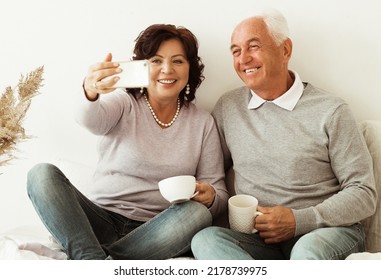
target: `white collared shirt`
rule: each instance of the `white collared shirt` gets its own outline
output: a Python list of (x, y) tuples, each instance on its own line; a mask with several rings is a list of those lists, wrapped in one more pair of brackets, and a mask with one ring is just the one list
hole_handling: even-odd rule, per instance
[(293, 73), (295, 78), (294, 82), (290, 89), (280, 96), (272, 101), (268, 101), (264, 99), (257, 95), (254, 91), (250, 90), (252, 94), (252, 97), (248, 105), (248, 109), (256, 109), (266, 102), (271, 102), (282, 108), (287, 110), (292, 111), (296, 105), (302, 95), (304, 88), (303, 83), (300, 78), (298, 74), (294, 71), (289, 70)]

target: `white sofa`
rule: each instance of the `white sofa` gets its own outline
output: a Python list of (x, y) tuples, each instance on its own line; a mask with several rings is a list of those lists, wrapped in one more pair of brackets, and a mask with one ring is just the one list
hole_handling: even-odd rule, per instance
[(373, 121), (369, 120), (360, 122), (360, 128), (363, 133), (368, 148), (373, 160), (373, 166), (377, 191), (378, 195), (377, 207), (376, 211), (374, 215), (368, 218), (363, 221), (364, 226), (366, 235), (367, 252), (374, 253), (379, 252), (381, 255), (381, 121)]

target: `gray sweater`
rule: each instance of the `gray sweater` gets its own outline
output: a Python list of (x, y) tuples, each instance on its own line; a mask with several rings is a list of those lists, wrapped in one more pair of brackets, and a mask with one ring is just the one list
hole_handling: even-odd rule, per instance
[(244, 87), (231, 91), (222, 96), (216, 105), (213, 113), (220, 133), (225, 160), (226, 168), (233, 164), (235, 175), (235, 188), (237, 193), (249, 194), (258, 198), (260, 205), (265, 206), (281, 205), (292, 208), (296, 221), (296, 236), (321, 227), (348, 225), (358, 222), (374, 213), (376, 202), (375, 185), (371, 159), (364, 140), (357, 127), (357, 123), (347, 105), (340, 99), (306, 83), (303, 94), (292, 111), (285, 110), (271, 102), (267, 102), (258, 108), (249, 110), (248, 106), (251, 96), (249, 89)]
[(144, 99), (140, 94), (135, 98), (121, 90), (101, 96), (94, 102), (87, 101), (83, 93), (78, 101), (77, 116), (77, 121), (93, 133), (100, 136), (98, 145), (99, 159), (88, 195), (91, 200), (105, 208), (135, 220), (146, 221), (170, 206), (169, 203), (162, 197), (158, 189), (158, 180), (177, 175), (194, 175), (196, 179), (213, 185), (217, 194), (214, 202), (210, 209), (211, 213), (215, 216), (225, 211), (228, 197), (224, 181), (223, 158), (218, 133), (213, 118), (209, 113), (198, 108), (192, 103), (187, 107), (183, 106), (175, 122), (171, 127), (163, 129), (157, 125)]

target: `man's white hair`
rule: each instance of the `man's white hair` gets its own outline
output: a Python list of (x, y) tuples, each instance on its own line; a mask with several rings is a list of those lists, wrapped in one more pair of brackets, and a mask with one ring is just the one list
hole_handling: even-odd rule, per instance
[(289, 30), (287, 21), (283, 14), (278, 11), (279, 10), (273, 9), (265, 9), (254, 14), (253, 17), (256, 18), (262, 18), (265, 23), (267, 27), (268, 31), (270, 35), (278, 46), (282, 43), (287, 39), (289, 38)]

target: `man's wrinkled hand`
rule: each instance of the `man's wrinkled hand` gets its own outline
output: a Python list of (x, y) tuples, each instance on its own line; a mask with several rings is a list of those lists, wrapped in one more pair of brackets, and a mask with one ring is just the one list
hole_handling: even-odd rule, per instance
[(259, 235), (263, 238), (265, 243), (269, 244), (273, 243), (277, 243), (288, 240), (294, 237), (296, 226), (295, 218), (291, 209), (286, 207), (281, 206), (269, 207), (264, 207), (258, 206), (258, 211), (264, 214), (256, 217), (255, 224), (255, 228), (259, 231)]

